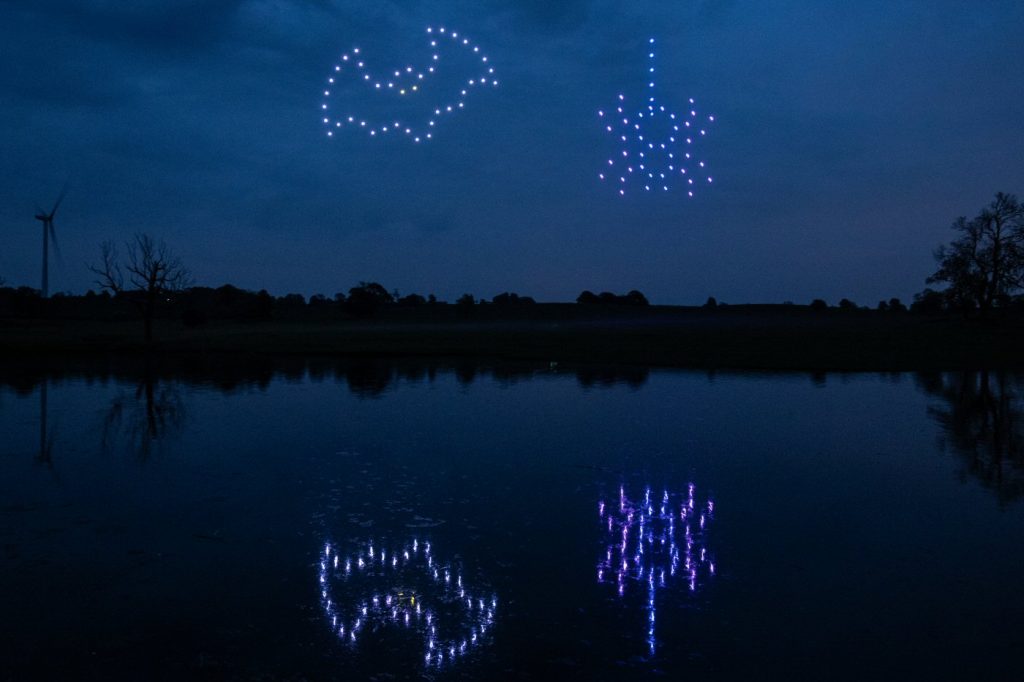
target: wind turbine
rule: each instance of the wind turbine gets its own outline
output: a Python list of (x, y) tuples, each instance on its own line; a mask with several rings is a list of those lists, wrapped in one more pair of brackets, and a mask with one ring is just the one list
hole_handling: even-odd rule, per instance
[(37, 213), (34, 218), (41, 221), (43, 225), (43, 249), (42, 272), (42, 298), (48, 298), (48, 272), (49, 250), (49, 241), (52, 237), (54, 244), (54, 249), (59, 253), (58, 245), (53, 223), (54, 217), (67, 192), (68, 187), (65, 185), (61, 192), (52, 209), (48, 214), (37, 206)]

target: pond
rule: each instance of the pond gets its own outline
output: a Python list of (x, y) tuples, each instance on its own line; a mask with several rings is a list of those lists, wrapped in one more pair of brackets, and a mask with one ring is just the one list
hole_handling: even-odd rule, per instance
[(0, 368), (0, 628), (0, 678), (261, 679), (766, 679), (1015, 678), (1024, 636), (1016, 626), (1024, 617), (1024, 378), (1003, 373), (907, 374), (748, 374), (555, 365), (304, 360), (39, 366)]

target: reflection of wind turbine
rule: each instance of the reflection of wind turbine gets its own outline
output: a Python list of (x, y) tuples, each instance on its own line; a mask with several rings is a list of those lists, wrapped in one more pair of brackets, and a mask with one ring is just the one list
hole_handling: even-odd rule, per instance
[(67, 185), (65, 185), (54, 205), (48, 214), (37, 206), (37, 213), (34, 218), (43, 223), (43, 249), (42, 272), (42, 294), (43, 298), (48, 298), (48, 269), (49, 239), (53, 239), (55, 251), (59, 254), (59, 250), (53, 223), (54, 217), (67, 192)]
[(36, 462), (47, 467), (54, 479), (59, 481), (60, 477), (55, 469), (53, 464), (52, 453), (54, 441), (52, 430), (48, 430), (47, 426), (48, 420), (48, 379), (43, 377), (40, 384), (40, 436), (39, 451), (36, 457)]
[(52, 467), (52, 440), (49, 436), (47, 429), (48, 397), (48, 380), (44, 377), (40, 386), (40, 438), (39, 453), (37, 458), (39, 462)]

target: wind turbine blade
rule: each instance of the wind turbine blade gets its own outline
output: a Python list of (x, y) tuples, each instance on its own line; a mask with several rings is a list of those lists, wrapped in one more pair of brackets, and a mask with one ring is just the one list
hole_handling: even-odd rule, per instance
[(69, 183), (66, 182), (62, 189), (60, 194), (54, 205), (52, 210), (49, 215), (52, 219), (60, 205), (66, 196), (69, 188)]
[(50, 236), (53, 246), (55, 254), (61, 266), (63, 266), (63, 261), (61, 252), (58, 243), (54, 226), (52, 220), (48, 222), (48, 227)]

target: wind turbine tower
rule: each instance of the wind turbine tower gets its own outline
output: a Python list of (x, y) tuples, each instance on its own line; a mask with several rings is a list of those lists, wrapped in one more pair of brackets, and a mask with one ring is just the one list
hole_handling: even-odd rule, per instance
[(52, 238), (55, 250), (59, 249), (54, 228), (54, 217), (67, 192), (67, 186), (65, 186), (55, 203), (51, 211), (48, 213), (37, 207), (37, 213), (34, 218), (42, 222), (43, 228), (43, 248), (42, 271), (42, 285), (41, 290), (43, 298), (48, 298), (48, 273), (49, 251), (49, 240)]

